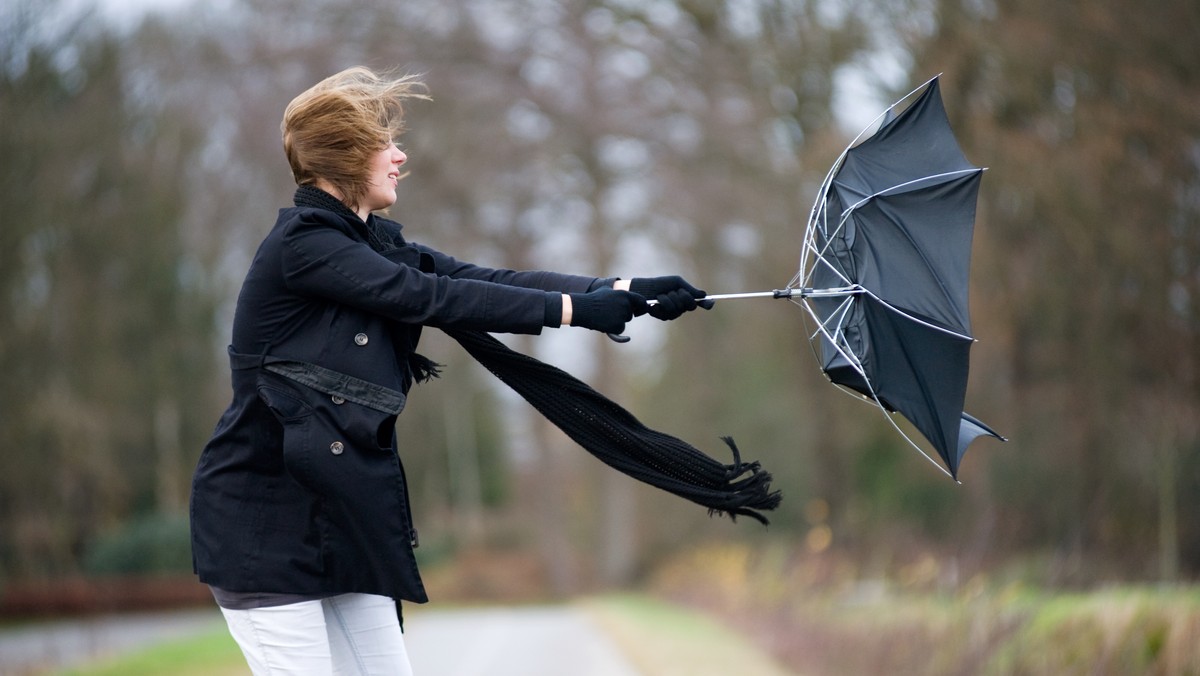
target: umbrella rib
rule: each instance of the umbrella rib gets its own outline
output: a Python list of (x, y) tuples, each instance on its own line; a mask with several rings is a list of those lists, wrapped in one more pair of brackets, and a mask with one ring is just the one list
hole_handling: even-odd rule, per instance
[(973, 342), (975, 341), (974, 337), (934, 324), (897, 307), (877, 295), (868, 289), (864, 288), (862, 292), (870, 296), (881, 304), (884, 308), (918, 324), (954, 337)]
[(865, 381), (869, 382), (862, 366), (860, 358), (848, 349), (848, 344), (845, 349), (837, 337), (841, 335), (840, 330), (835, 333), (831, 333), (825, 323), (819, 318), (811, 307), (805, 305), (804, 308), (812, 317), (816, 321), (818, 328), (812, 337), (815, 338), (818, 333), (827, 337), (836, 351), (849, 362), (858, 374), (863, 377)]
[(876, 396), (875, 402), (879, 407), (888, 421), (897, 432), (914, 448), (933, 465), (960, 484), (962, 483), (955, 478), (951, 472), (936, 461), (909, 436), (896, 422), (893, 414), (889, 413), (882, 405)]
[[(823, 204), (818, 207), (822, 200), (818, 197), (818, 204), (815, 203), (802, 239), (802, 251), (799, 269), (793, 280), (801, 285), (807, 285), (807, 281), (811, 275), (808, 269), (809, 256), (818, 254), (815, 244), (817, 223), (824, 217), (826, 209)], [(824, 183), (820, 194), (824, 195)]]
[[(831, 246), (833, 238), (827, 232), (827, 228), (823, 228), (826, 232), (826, 242), (824, 247), (817, 247), (807, 232), (804, 245), (806, 250), (812, 254), (815, 263), (821, 263), (842, 281), (845, 285), (853, 285), (852, 280), (829, 261), (826, 253)], [(812, 277), (816, 272), (815, 268), (805, 275), (805, 266), (802, 266), (801, 270), (793, 280), (793, 283), (803, 276), (802, 282), (798, 286), (808, 286)], [(846, 219), (844, 217), (832, 233), (836, 237), (843, 227)], [(822, 217), (827, 218), (828, 209), (823, 207), (820, 211)], [(811, 227), (809, 231), (815, 235), (815, 231)], [(804, 257), (804, 262), (807, 263), (807, 253)]]
[[(826, 197), (832, 185), (833, 178), (853, 145), (853, 141), (842, 152), (830, 168), (822, 182), (811, 210), (808, 224), (804, 236), (804, 241), (807, 246), (815, 239), (815, 228), (820, 221), (824, 220), (826, 224), (825, 230), (827, 231), (827, 206)], [(801, 256), (799, 277), (808, 278), (805, 273), (808, 260), (808, 254), (806, 250)], [(859, 135), (860, 137), (866, 130), (865, 128)], [(816, 253), (814, 246), (812, 253)]]
[[(830, 313), (829, 317), (826, 321), (817, 320), (819, 327), (817, 331), (810, 336), (809, 340), (815, 338), (818, 332), (824, 335), (836, 346), (840, 341), (836, 338), (844, 336), (843, 326), (848, 315), (853, 298), (852, 296), (847, 296), (839, 305), (837, 309)], [(834, 326), (834, 330), (830, 331), (829, 326), (831, 322)], [(854, 361), (857, 365), (860, 361), (855, 359)]]
[[(842, 283), (849, 286), (855, 284), (849, 277), (836, 267), (829, 261), (828, 257), (824, 255), (824, 249), (818, 254), (816, 256), (816, 262), (820, 263), (830, 270)], [(815, 273), (815, 268), (813, 272)]]
[(871, 200), (889, 193), (899, 191), (904, 188), (913, 184), (934, 179), (945, 178), (954, 178), (973, 173), (982, 172), (983, 168), (971, 167), (973, 168), (928, 175), (900, 183), (874, 193), (860, 200), (843, 211), (842, 218), (843, 223), (849, 214)]

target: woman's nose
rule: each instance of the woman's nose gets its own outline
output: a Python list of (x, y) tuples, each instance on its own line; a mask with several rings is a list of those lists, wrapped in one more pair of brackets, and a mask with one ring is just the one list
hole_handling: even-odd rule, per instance
[(393, 156), (393, 162), (398, 166), (403, 165), (407, 160), (407, 155), (403, 151), (398, 148), (395, 148)]

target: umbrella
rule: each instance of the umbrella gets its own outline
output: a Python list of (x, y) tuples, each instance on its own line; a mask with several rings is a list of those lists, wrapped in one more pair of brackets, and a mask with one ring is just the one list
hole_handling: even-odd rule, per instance
[(768, 292), (708, 296), (712, 300), (768, 296), (789, 299), (802, 307), (816, 328), (809, 337), (824, 374), (836, 385), (877, 405), (899, 433), (936, 466), (941, 466), (896, 424), (893, 414), (903, 415), (926, 439), (944, 463), (943, 471), (955, 479), (966, 447), (979, 436), (1002, 437), (986, 425), (963, 411), (972, 342), (968, 309), (969, 264), (979, 184), (983, 171), (966, 160), (950, 128), (936, 76), (888, 108), (843, 152), (822, 183), (804, 234), (800, 269), (786, 288)]

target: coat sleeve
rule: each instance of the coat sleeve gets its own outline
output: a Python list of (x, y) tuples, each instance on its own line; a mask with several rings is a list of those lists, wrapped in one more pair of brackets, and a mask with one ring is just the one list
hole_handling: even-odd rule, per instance
[(605, 284), (612, 286), (612, 280), (608, 279), (546, 271), (515, 271), (507, 269), (496, 269), (479, 266), (461, 261), (423, 245), (414, 244), (423, 252), (433, 257), (437, 274), (444, 275), (457, 279), (474, 279), (509, 286), (564, 293), (585, 293)]
[(345, 224), (317, 210), (300, 211), (283, 229), (281, 252), (282, 275), (288, 288), (293, 292), (348, 305), (401, 322), (443, 327), (514, 333), (539, 333), (544, 325), (546, 310), (546, 293), (542, 290), (507, 285), (487, 279), (487, 275), (460, 278), (424, 273), (414, 267), (390, 261), (344, 230)]

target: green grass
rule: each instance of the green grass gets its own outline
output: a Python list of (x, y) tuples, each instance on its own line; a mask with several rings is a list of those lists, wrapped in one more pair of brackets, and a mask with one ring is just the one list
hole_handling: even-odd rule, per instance
[(1200, 674), (1200, 595), (1195, 587), (1171, 590), (1127, 588), (1106, 589), (1086, 594), (1075, 593), (1022, 598), (1014, 602), (1028, 618), (996, 652), (987, 672), (999, 674), (1012, 672), (1070, 674), (1103, 673)]
[(241, 676), (249, 673), (241, 653), (233, 639), (222, 625), (213, 631), (191, 638), (168, 642), (125, 656), (97, 662), (88, 666), (61, 672), (60, 676), (201, 676)]

